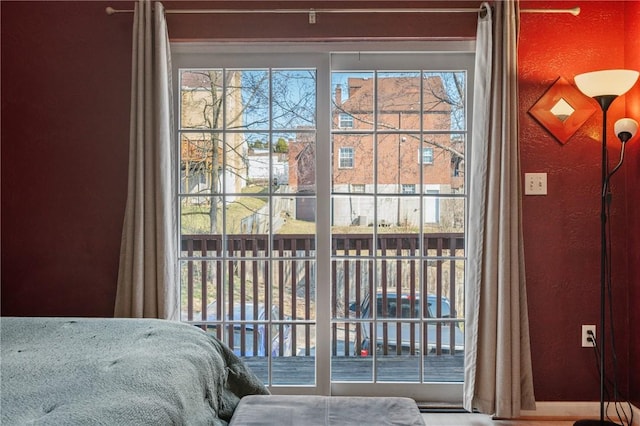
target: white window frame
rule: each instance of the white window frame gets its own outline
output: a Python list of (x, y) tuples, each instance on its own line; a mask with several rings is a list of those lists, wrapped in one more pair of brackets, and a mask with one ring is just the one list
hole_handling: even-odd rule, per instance
[(338, 168), (343, 169), (353, 169), (355, 164), (355, 151), (353, 147), (340, 147), (339, 151)]
[(418, 160), (419, 164), (426, 165), (432, 165), (434, 161), (434, 151), (432, 147), (422, 147), (419, 152), (419, 158)]
[[(319, 94), (330, 94), (331, 71), (354, 68), (363, 59), (387, 62), (386, 69), (405, 70), (425, 68), (425, 55), (430, 57), (428, 68), (434, 71), (447, 71), (453, 69), (466, 69), (468, 89), (466, 103), (467, 116), (471, 116), (474, 53), (476, 41), (470, 40), (455, 41), (419, 41), (308, 43), (260, 43), (230, 42), (218, 43), (204, 42), (171, 44), (174, 82), (178, 81), (178, 68), (267, 67), (281, 68), (317, 66), (318, 109), (316, 137), (318, 141), (330, 141), (331, 117), (330, 97)], [(316, 386), (271, 388), (272, 393), (285, 394), (361, 395), (382, 396), (401, 393), (418, 401), (435, 400), (461, 404), (463, 383), (392, 383), (373, 386), (369, 383), (331, 383), (330, 350), (316, 355)], [(316, 222), (317, 268), (316, 283), (331, 282), (330, 254), (331, 240), (330, 214), (318, 214)], [(320, 171), (316, 178), (317, 204), (330, 206), (331, 182), (330, 172), (332, 157), (330, 144), (318, 142), (316, 148), (316, 170)], [(316, 341), (330, 342), (330, 309), (317, 309), (316, 320)], [(330, 286), (317, 285), (316, 306), (331, 306)], [(393, 54), (410, 54), (408, 59), (400, 64), (393, 58)], [(471, 141), (471, 125), (468, 117), (467, 136)], [(341, 52), (340, 58), (332, 57), (331, 52)], [(179, 169), (173, 173), (179, 183)], [(178, 217), (176, 230), (178, 234), (180, 221)], [(179, 103), (179, 96), (174, 96), (174, 102)], [(301, 63), (300, 58), (305, 58), (309, 62)], [(469, 188), (467, 176), (465, 187)]]
[(349, 128), (353, 128), (354, 126), (354, 121), (353, 117), (349, 114), (345, 113), (340, 113), (339, 116), (339, 127), (344, 129)]

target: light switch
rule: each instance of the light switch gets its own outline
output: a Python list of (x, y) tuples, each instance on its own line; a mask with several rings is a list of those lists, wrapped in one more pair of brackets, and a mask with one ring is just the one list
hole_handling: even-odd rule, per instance
[(525, 187), (524, 189), (525, 195), (547, 195), (547, 173), (525, 173)]

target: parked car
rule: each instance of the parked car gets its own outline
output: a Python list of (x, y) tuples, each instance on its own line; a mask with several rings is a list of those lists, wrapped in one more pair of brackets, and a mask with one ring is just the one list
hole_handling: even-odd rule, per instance
[[(245, 357), (264, 356), (269, 353), (273, 356), (292, 356), (292, 346), (290, 324), (270, 324), (271, 345), (269, 345), (267, 329), (269, 322), (254, 322), (254, 303), (245, 303), (245, 314), (242, 318), (241, 305), (234, 305), (233, 315), (227, 315), (226, 322), (243, 321), (233, 323), (233, 346), (230, 342), (228, 329), (232, 324), (226, 324), (223, 339), (233, 350), (236, 355)], [(217, 321), (216, 314), (217, 310), (215, 301), (207, 306), (208, 321)], [(259, 304), (257, 321), (267, 321), (264, 304)], [(277, 306), (272, 306), (270, 319), (280, 319), (279, 312)], [(284, 351), (280, 354), (280, 341), (282, 337)], [(254, 349), (254, 337), (257, 333), (257, 347)], [(244, 352), (242, 346), (243, 332), (244, 334)], [(279, 333), (282, 327), (282, 335)], [(213, 325), (208, 327), (217, 327)]]
[[(401, 300), (398, 304), (397, 294), (389, 291), (386, 295), (386, 308), (383, 304), (383, 293), (376, 293), (376, 350), (381, 353), (386, 345), (387, 353), (397, 353), (398, 331), (397, 322), (391, 321), (385, 319), (410, 319), (415, 320), (421, 318), (420, 310), (421, 306), (420, 296), (414, 296), (413, 301), (413, 311), (411, 295), (401, 293)], [(436, 323), (427, 321), (423, 323), (427, 330), (426, 339), (427, 352), (434, 353), (438, 350), (438, 334), (439, 336), (441, 353), (451, 353), (451, 338), (452, 328), (454, 338), (453, 347), (454, 353), (460, 353), (464, 351), (464, 334), (457, 323), (445, 322)], [(416, 353), (420, 353), (420, 332), (421, 328), (418, 322), (414, 322), (413, 337), (411, 330), (411, 322), (400, 322), (400, 341), (403, 353), (409, 353), (413, 341)], [(426, 318), (454, 318), (449, 299), (445, 297), (440, 297), (440, 316), (437, 317), (437, 296), (428, 294)], [(371, 349), (371, 340), (369, 323), (362, 323), (362, 332), (361, 353), (368, 354)], [(370, 298), (368, 294), (361, 304), (361, 318), (372, 318), (370, 306)], [(357, 304), (351, 302), (350, 311), (355, 312)], [(384, 324), (386, 324), (386, 341), (384, 341)]]

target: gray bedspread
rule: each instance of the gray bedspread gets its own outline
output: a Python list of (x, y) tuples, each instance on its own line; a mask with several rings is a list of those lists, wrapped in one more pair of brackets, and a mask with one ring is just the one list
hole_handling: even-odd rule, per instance
[(22, 318), (2, 317), (0, 321), (1, 425), (31, 424), (44, 425), (227, 425), (241, 397), (250, 394), (269, 394), (260, 380), (222, 343), (193, 326), (164, 320), (43, 318)]

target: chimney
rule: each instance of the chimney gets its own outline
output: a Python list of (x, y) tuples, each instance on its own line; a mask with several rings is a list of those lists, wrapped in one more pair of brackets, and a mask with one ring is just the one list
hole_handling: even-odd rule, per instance
[(341, 106), (342, 104), (342, 91), (341, 86), (339, 83), (336, 87), (335, 94), (335, 102), (337, 106)]

